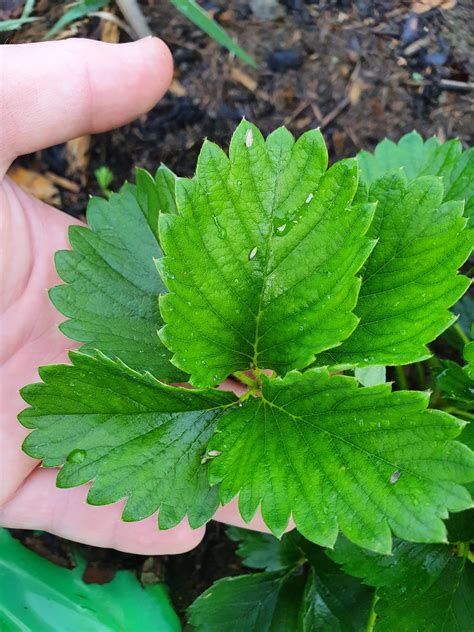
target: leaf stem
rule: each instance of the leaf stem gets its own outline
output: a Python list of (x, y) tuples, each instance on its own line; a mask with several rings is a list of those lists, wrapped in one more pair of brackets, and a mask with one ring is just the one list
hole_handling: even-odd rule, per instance
[(422, 390), (425, 388), (426, 383), (425, 378), (425, 374), (423, 364), (420, 362), (415, 362), (415, 367), (418, 379), (419, 385)]
[(367, 623), (365, 630), (365, 632), (372, 632), (374, 628), (376, 620), (377, 615), (375, 609), (375, 607), (379, 599), (378, 595), (376, 590), (374, 590), (374, 594), (372, 599), (371, 606)]
[(465, 542), (459, 542), (456, 544), (457, 556), (460, 557), (467, 557), (469, 554), (470, 550), (469, 543)]
[(256, 379), (246, 374), (246, 372), (242, 371), (238, 371), (231, 374), (238, 380), (238, 381), (251, 387), (255, 386), (256, 382)]
[(396, 382), (398, 386), (399, 390), (408, 390), (408, 384), (406, 376), (402, 366), (395, 366)]
[(466, 417), (466, 418), (474, 420), (474, 414), (466, 411), (461, 410), (455, 407), (446, 407), (448, 408), (444, 408), (444, 413), (445, 412), (459, 416)]
[(470, 342), (469, 339), (463, 330), (458, 322), (456, 322), (453, 326), (454, 331), (457, 333), (459, 338), (460, 338), (464, 345), (468, 344)]

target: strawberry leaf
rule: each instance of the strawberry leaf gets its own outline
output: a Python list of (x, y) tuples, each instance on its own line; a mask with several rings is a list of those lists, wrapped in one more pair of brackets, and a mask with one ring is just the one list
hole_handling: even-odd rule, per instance
[(177, 213), (176, 201), (175, 194), (177, 177), (171, 170), (164, 165), (161, 165), (157, 170), (155, 176), (156, 190), (158, 198), (158, 207), (162, 213)]
[(282, 535), (291, 514), (299, 531), (308, 539), (325, 546), (333, 546), (339, 529), (351, 540), (375, 551), (390, 552), (392, 531), (399, 537), (422, 542), (442, 541), (447, 537), (442, 518), (447, 518), (447, 511), (461, 511), (471, 505), (470, 494), (458, 484), (472, 480), (474, 473), (474, 454), (464, 445), (449, 440), (458, 435), (464, 423), (440, 411), (426, 410), (428, 395), (418, 392), (390, 392), (389, 384), (359, 389), (355, 379), (341, 376), (331, 377), (325, 371), (312, 369), (302, 375), (295, 372), (282, 379), (263, 379), (262, 394), (221, 417), (208, 449), (220, 454), (209, 463), (210, 483), (221, 483), (220, 496), (224, 504), (239, 493), (239, 509), (244, 520), (250, 521), (260, 503), (264, 521), (276, 536)]
[(395, 541), (392, 556), (381, 556), (359, 548), (342, 538), (337, 544), (334, 552), (327, 552), (331, 558), (342, 565), (346, 572), (363, 579), (364, 583), (377, 587), (378, 600), (375, 609), (377, 617), (374, 632), (398, 632), (402, 630), (421, 630), (435, 632), (467, 631), (471, 629), (474, 618), (474, 565), (466, 558), (469, 550), (466, 545), (458, 545), (458, 555), (453, 555), (452, 547), (445, 545), (424, 545)]
[(318, 364), (398, 365), (423, 360), (431, 355), (427, 345), (456, 320), (449, 309), (469, 287), (470, 280), (456, 272), (470, 254), (474, 240), (474, 231), (465, 229), (466, 220), (462, 215), (462, 202), (442, 203), (443, 191), (441, 180), (430, 176), (419, 178), (408, 185), (402, 173), (395, 173), (377, 180), (370, 188), (368, 201), (379, 203), (369, 235), (379, 240), (362, 271), (362, 284), (355, 313), (361, 319), (353, 334), (338, 347), (318, 357)]
[(192, 180), (178, 180), (176, 193), (179, 215), (165, 214), (160, 219), (160, 238), (166, 255), (159, 265), (169, 293), (160, 300), (161, 313), (166, 324), (161, 331), (161, 339), (174, 353), (172, 363), (192, 375), (191, 380), (195, 386), (215, 385), (235, 371), (253, 367), (272, 368), (283, 374), (294, 368), (301, 368), (312, 362), (316, 353), (338, 344), (353, 331), (358, 321), (351, 312), (356, 302), (360, 282), (355, 276), (374, 244), (365, 236), (374, 210), (370, 204), (350, 206), (357, 187), (357, 166), (355, 160), (340, 161), (326, 173), (327, 153), (320, 132), (315, 130), (302, 135), (296, 143), (287, 129), (279, 128), (265, 141), (256, 127), (244, 121), (233, 135), (229, 158), (215, 145), (206, 141), (199, 157), (196, 177)]
[(281, 540), (270, 534), (263, 533), (246, 529), (232, 527), (227, 530), (227, 534), (230, 539), (239, 543), (236, 553), (243, 558), (242, 562), (244, 566), (254, 569), (259, 569), (269, 571), (281, 570), (285, 568), (292, 568), (296, 566), (300, 563), (302, 556), (302, 552), (299, 546), (300, 537), (294, 531), (284, 535)]
[[(196, 627), (198, 632), (219, 632), (223, 629), (264, 631), (325, 632), (361, 632), (368, 618), (372, 591), (353, 578), (342, 573), (340, 568), (325, 555), (323, 549), (306, 541), (298, 534), (294, 532), (285, 535), (281, 542), (266, 534), (246, 534), (244, 530), (237, 530), (232, 539), (244, 538), (238, 554), (250, 555), (251, 560), (266, 560), (271, 547), (273, 562), (263, 564), (270, 568), (278, 558), (280, 566), (279, 571), (261, 573), (219, 580), (193, 603), (189, 609), (190, 623)], [(298, 557), (286, 556), (289, 550), (296, 552)], [(285, 566), (280, 563), (285, 559), (289, 563)]]
[(229, 632), (284, 632), (288, 630), (299, 630), (299, 611), (304, 588), (304, 576), (301, 574), (280, 572), (257, 573), (234, 577), (227, 577), (216, 582), (193, 603), (188, 610), (189, 622), (196, 628), (197, 632), (221, 632), (225, 629)]
[(366, 151), (360, 151), (357, 157), (361, 172), (361, 181), (367, 186), (371, 186), (374, 182), (390, 173), (402, 169), (409, 182), (419, 176), (430, 175), (442, 177), (444, 186), (444, 201), (461, 200), (465, 201), (464, 213), (474, 223), (474, 152), (472, 148), (462, 152), (462, 147), (459, 140), (451, 140), (441, 144), (434, 136), (425, 142), (416, 131), (404, 135), (397, 144), (387, 139), (378, 144), (373, 154)]
[(58, 251), (55, 261), (58, 274), (65, 283), (50, 290), (50, 298), (58, 310), (70, 319), (60, 325), (61, 331), (71, 339), (85, 343), (80, 349), (85, 353), (93, 353), (97, 348), (110, 357), (119, 358), (134, 369), (147, 370), (165, 380), (182, 381), (186, 377), (169, 362), (169, 352), (160, 341), (157, 331), (162, 323), (157, 299), (165, 290), (153, 261), (163, 254), (149, 223), (148, 206), (141, 208), (138, 197), (144, 205), (147, 196), (142, 180), (147, 181), (146, 171), (138, 177), (137, 187), (124, 187), (121, 192), (112, 195), (109, 201), (95, 197), (89, 203), (87, 217), (90, 228), (76, 226), (70, 227), (70, 241), (73, 251)]
[[(464, 358), (468, 364), (465, 368), (467, 374), (471, 380), (474, 380), (474, 341), (470, 341), (465, 347), (464, 350)], [(471, 332), (474, 337), (474, 325)]]
[(446, 399), (453, 400), (463, 410), (470, 410), (474, 409), (474, 380), (468, 376), (468, 367), (462, 367), (454, 361), (448, 360), (440, 360), (441, 366), (436, 372), (436, 383)]
[(88, 497), (88, 503), (97, 505), (110, 504), (127, 497), (122, 519), (129, 521), (142, 520), (159, 509), (159, 526), (164, 529), (177, 525), (187, 513), (191, 527), (200, 526), (212, 517), (218, 505), (217, 491), (208, 487), (206, 466), (201, 463), (216, 422), (224, 407), (236, 400), (232, 394), (221, 391), (193, 391), (164, 385), (149, 374), (140, 374), (101, 355), (95, 358), (79, 353), (71, 353), (72, 366), (57, 365), (41, 369), (40, 375), (44, 383), (30, 385), (22, 390), (22, 397), (32, 406), (20, 415), (21, 423), (34, 431), (27, 436), (23, 448), (31, 457), (43, 459), (44, 467), (62, 467), (57, 478), (57, 486), (67, 488), (93, 481)]

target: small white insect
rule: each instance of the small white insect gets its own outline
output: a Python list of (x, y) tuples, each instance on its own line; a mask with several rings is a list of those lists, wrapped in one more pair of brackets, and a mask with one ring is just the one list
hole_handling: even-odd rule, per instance
[(286, 228), (286, 224), (284, 224), (282, 225), (277, 227), (277, 229), (279, 232), (283, 232)]
[(221, 453), (221, 451), (215, 450), (211, 450), (206, 454), (210, 457), (216, 457), (220, 455)]
[(245, 144), (247, 148), (251, 147), (251, 146), (253, 143), (253, 133), (251, 129), (249, 129), (246, 133), (245, 140)]
[(309, 204), (313, 198), (314, 197), (313, 193), (310, 193), (306, 199), (306, 204)]
[(254, 259), (257, 253), (258, 248), (257, 246), (253, 248), (252, 248), (250, 252), (249, 251), (248, 259), (250, 260)]

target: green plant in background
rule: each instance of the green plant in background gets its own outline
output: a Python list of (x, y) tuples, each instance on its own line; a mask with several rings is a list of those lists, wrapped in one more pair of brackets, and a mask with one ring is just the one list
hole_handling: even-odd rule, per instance
[(143, 588), (131, 571), (119, 571), (111, 582), (103, 585), (83, 583), (82, 576), (85, 566), (84, 560), (76, 555), (76, 567), (72, 570), (57, 566), (34, 553), (12, 538), (6, 530), (0, 529), (0, 629), (4, 632), (32, 631), (37, 632), (60, 632), (73, 631), (102, 632), (138, 630), (145, 632), (155, 630), (162, 632), (178, 632), (181, 628), (178, 618), (171, 605), (166, 590), (162, 584), (151, 585)]
[[(206, 11), (201, 8), (195, 0), (169, 0), (180, 12), (199, 28), (232, 53), (251, 66), (256, 67), (256, 63), (251, 56), (246, 53)], [(65, 3), (66, 7), (65, 12), (47, 33), (44, 39), (51, 39), (69, 24), (95, 13), (110, 4), (110, 0), (80, 0), (79, 2)], [(39, 17), (30, 17), (35, 5), (35, 0), (27, 0), (21, 18), (0, 22), (0, 32), (16, 30), (25, 24), (39, 19)], [(141, 12), (134, 0), (122, 0), (121, 6), (133, 5), (132, 9), (137, 12)]]
[(82, 0), (78, 2), (66, 3), (67, 8), (65, 12), (47, 33), (43, 39), (51, 39), (57, 35), (60, 31), (68, 25), (89, 15), (104, 8), (108, 4), (109, 0)]
[[(66, 488), (93, 481), (87, 501), (98, 506), (127, 498), (123, 520), (140, 520), (158, 511), (158, 528), (169, 529), (187, 516), (192, 528), (210, 520), (219, 504), (238, 496), (242, 519), (250, 521), (259, 507), (269, 529), (279, 538), (294, 518), (301, 555), (270, 578), (228, 581), (215, 599), (208, 593), (204, 602), (213, 604), (233, 598), (229, 586), (243, 586), (244, 592), (232, 603), (243, 605), (255, 592), (262, 595), (261, 613), (245, 615), (256, 629), (338, 629), (321, 623), (321, 586), (340, 575), (321, 548), (346, 545), (380, 566), (390, 565), (389, 553), (406, 558), (406, 597), (400, 596), (393, 611), (383, 605), (397, 580), (385, 575), (381, 578), (336, 556), (333, 560), (377, 589), (378, 602), (339, 629), (360, 629), (361, 620), (384, 631), (383, 616), (391, 624), (412, 599), (436, 599), (437, 589), (472, 591), (468, 525), (474, 469), (468, 402), (455, 403), (460, 417), (451, 416), (453, 394), (438, 375), (438, 409), (429, 408), (429, 391), (395, 390), (385, 380), (385, 366), (397, 367), (402, 385), (408, 380), (403, 365), (412, 370), (436, 361), (427, 345), (457, 321), (450, 309), (469, 287), (470, 280), (457, 271), (472, 251), (473, 231), (466, 226), (472, 213), (474, 156), (456, 141), (426, 143), (414, 132), (396, 144), (384, 140), (374, 153), (337, 162), (328, 170), (326, 146), (318, 129), (307, 132), (296, 141), (284, 127), (264, 139), (255, 126), (243, 120), (232, 137), (229, 154), (206, 140), (193, 179), (178, 178), (162, 165), (154, 177), (139, 169), (135, 186), (127, 183), (107, 200), (92, 198), (88, 210), (89, 227), (71, 227), (71, 251), (57, 252), (56, 267), (65, 284), (52, 289), (51, 300), (68, 319), (60, 328), (69, 337), (85, 344), (70, 356), (72, 364), (40, 368), (41, 383), (26, 387), (21, 394), (30, 406), (19, 418), (31, 430), (23, 449), (46, 467), (61, 467), (56, 484)], [(444, 561), (432, 576), (434, 592), (416, 584), (414, 556), (424, 568), (437, 552)], [(230, 375), (249, 387), (241, 398), (214, 387)], [(292, 618), (300, 627), (257, 626), (277, 612)], [(466, 379), (472, 379), (472, 343), (466, 347)], [(192, 617), (207, 629), (195, 604)], [(449, 616), (440, 630), (451, 631)], [(191, 389), (170, 385), (189, 381)], [(459, 561), (449, 565), (447, 551)]]
[(245, 62), (255, 68), (257, 65), (253, 58), (238, 46), (236, 42), (218, 25), (216, 21), (211, 18), (206, 11), (203, 10), (195, 0), (169, 0), (176, 8), (192, 22), (216, 41)]
[[(239, 632), (244, 629), (249, 632), (300, 631), (339, 632), (398, 632), (471, 630), (474, 615), (474, 567), (468, 544), (416, 544), (395, 540), (391, 557), (361, 549), (341, 536), (332, 551), (313, 544), (294, 532), (287, 534), (279, 541), (271, 535), (258, 534), (240, 529), (230, 529), (228, 533), (232, 540), (241, 541), (236, 553), (242, 557), (244, 566), (259, 572), (221, 579), (204, 592), (188, 609), (189, 622), (200, 632)], [(474, 538), (474, 527), (471, 521), (469, 537)]]
[(21, 17), (16, 19), (6, 20), (0, 21), (0, 32), (7, 32), (21, 28), (25, 24), (30, 23), (35, 21), (40, 18), (35, 17), (31, 17), (31, 13), (33, 12), (36, 0), (26, 0), (22, 13)]
[(108, 198), (112, 195), (112, 191), (108, 188), (112, 182), (114, 178), (113, 172), (106, 166), (102, 166), (94, 170), (94, 175), (104, 197)]

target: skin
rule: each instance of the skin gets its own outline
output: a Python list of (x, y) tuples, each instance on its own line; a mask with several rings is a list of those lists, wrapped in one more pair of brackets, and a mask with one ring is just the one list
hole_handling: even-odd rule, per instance
[[(39, 380), (36, 367), (53, 363), (68, 363), (67, 352), (78, 345), (64, 337), (56, 327), (64, 319), (48, 301), (47, 289), (61, 282), (54, 269), (53, 256), (55, 251), (68, 248), (67, 231), (69, 225), (77, 222), (65, 214), (27, 195), (4, 175), (16, 157), (86, 134), (102, 132), (127, 123), (151, 109), (164, 94), (172, 78), (172, 57), (166, 45), (157, 38), (147, 38), (138, 42), (117, 45), (78, 39), (0, 47), (0, 279), (0, 525), (13, 528), (41, 529), (75, 541), (142, 554), (167, 554), (188, 551), (200, 543), (206, 527), (191, 530), (186, 519), (173, 529), (157, 531), (156, 515), (138, 523), (125, 523), (120, 520), (123, 502), (103, 507), (86, 505), (87, 485), (68, 490), (55, 488), (56, 470), (39, 468), (39, 463), (22, 452), (21, 445), (28, 431), (19, 424), (16, 418), (25, 405), (18, 392), (22, 386)], [(258, 514), (249, 525), (242, 523), (235, 500), (217, 511), (215, 520), (266, 531), (261, 518)], [(221, 387), (239, 391), (238, 387), (227, 382)]]

